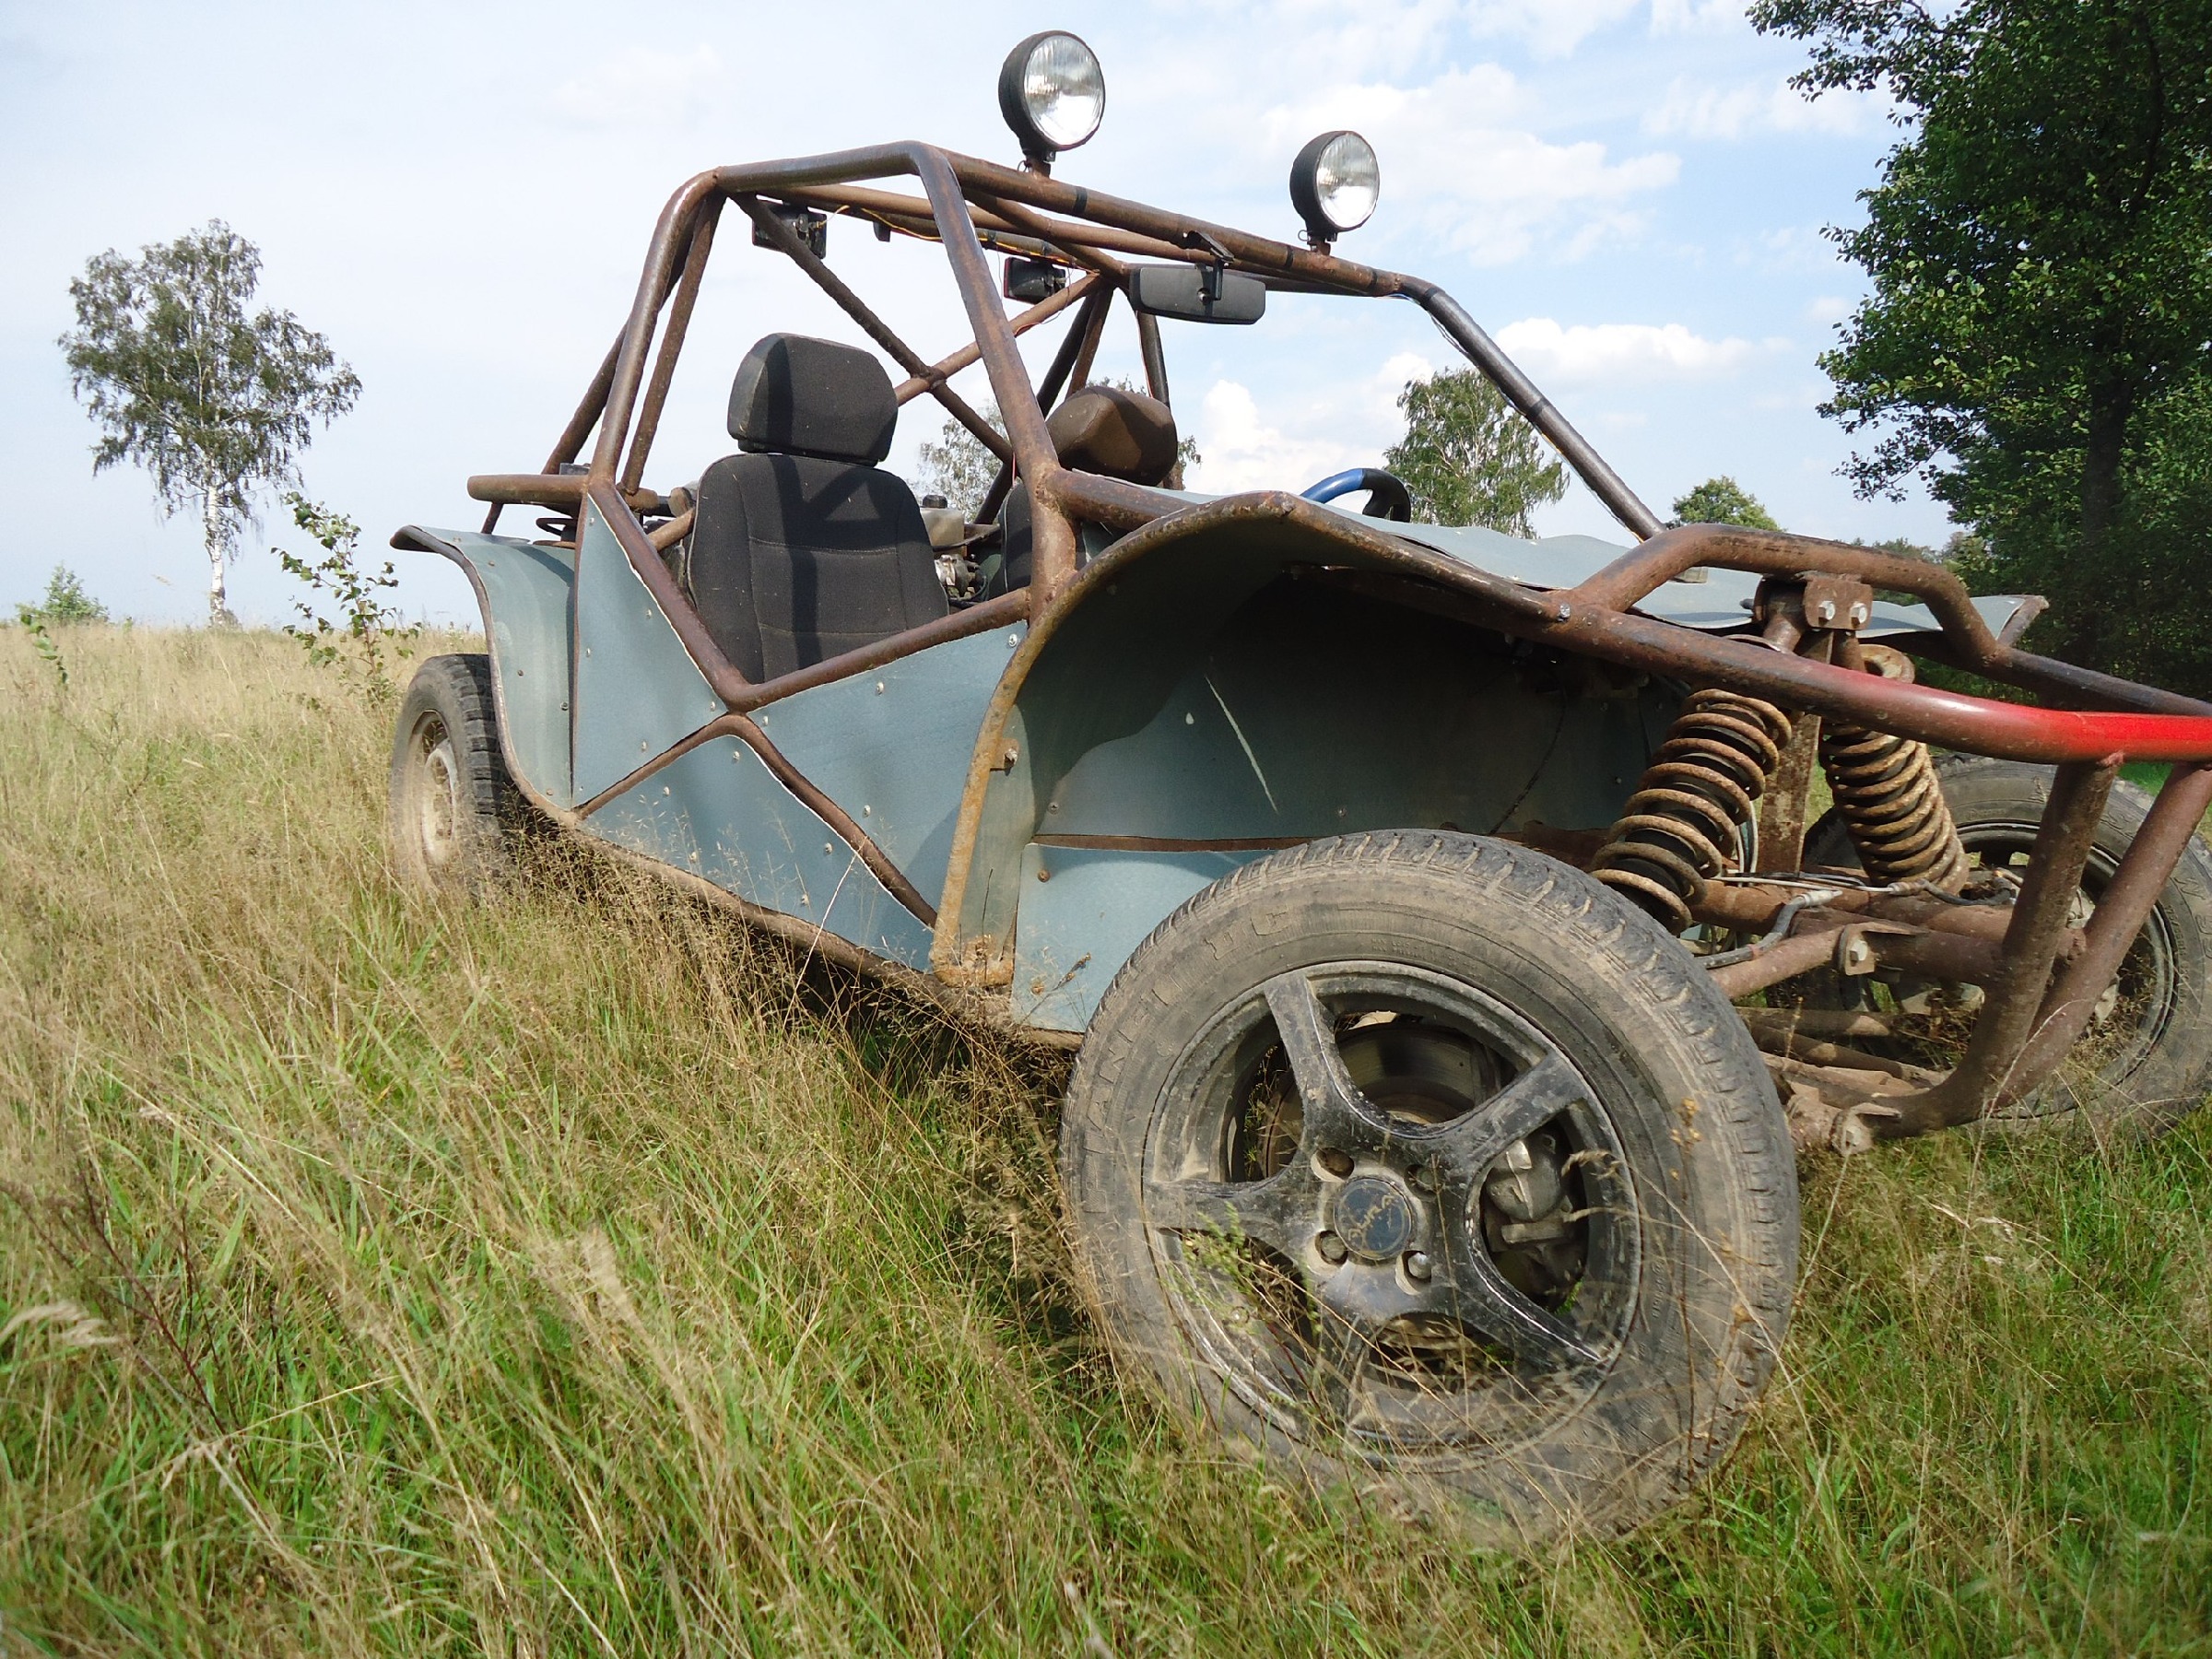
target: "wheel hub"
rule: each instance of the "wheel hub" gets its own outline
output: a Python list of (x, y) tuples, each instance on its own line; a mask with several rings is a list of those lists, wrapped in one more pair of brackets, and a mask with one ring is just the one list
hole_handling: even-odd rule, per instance
[(1396, 1181), (1380, 1173), (1361, 1173), (1344, 1182), (1335, 1193), (1331, 1211), (1331, 1227), (1352, 1255), (1371, 1264), (1394, 1260), (1412, 1246), (1420, 1233), (1421, 1211), (1415, 1200)]

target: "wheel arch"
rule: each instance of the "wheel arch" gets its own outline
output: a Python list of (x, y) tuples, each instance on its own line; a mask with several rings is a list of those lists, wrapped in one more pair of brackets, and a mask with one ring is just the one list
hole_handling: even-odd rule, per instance
[(459, 565), (477, 598), (490, 661), (496, 726), (509, 771), (532, 805), (559, 822), (572, 820), (573, 797), (571, 724), (575, 658), (574, 592), (576, 571), (573, 553), (511, 537), (430, 530), (409, 524), (394, 535), (391, 545), (398, 549), (433, 553)]
[[(1063, 995), (1042, 1022), (1075, 1030), (1130, 947), (1195, 888), (1267, 849), (1362, 830), (1427, 827), (1487, 834), (1609, 826), (1673, 714), (1677, 689), (1517, 639), (1511, 624), (1545, 614), (1546, 596), (1299, 498), (1270, 492), (1218, 500), (1147, 524), (1092, 562), (1037, 622), (996, 689), (971, 759), (932, 959), (941, 976), (969, 983), (1015, 982), (1017, 1017), (1042, 1015), (1027, 985), (1078, 971), (1092, 992)], [(1053, 926), (1042, 884), (1073, 864), (1128, 863), (1129, 868), (1087, 875), (1085, 937), (1057, 928), (1049, 959), (1036, 957), (1037, 926), (1030, 925), (1018, 971), (1014, 940), (1021, 916)]]

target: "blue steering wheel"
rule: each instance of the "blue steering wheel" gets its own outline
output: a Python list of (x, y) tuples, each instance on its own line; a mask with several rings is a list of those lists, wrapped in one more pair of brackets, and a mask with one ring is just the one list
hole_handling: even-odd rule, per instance
[(1411, 523), (1412, 512), (1410, 494), (1405, 483), (1394, 475), (1379, 468), (1360, 468), (1345, 471), (1323, 479), (1300, 493), (1304, 499), (1324, 503), (1360, 488), (1370, 492), (1362, 515), (1401, 523)]

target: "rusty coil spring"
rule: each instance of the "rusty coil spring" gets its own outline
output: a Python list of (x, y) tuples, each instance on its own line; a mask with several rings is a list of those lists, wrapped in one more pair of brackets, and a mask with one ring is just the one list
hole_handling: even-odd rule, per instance
[(1593, 875), (1678, 933), (1691, 924), (1689, 903), (1708, 880), (1734, 867), (1738, 858), (1740, 830), (1748, 823), (1792, 731), (1789, 717), (1771, 702), (1728, 691), (1710, 688), (1693, 693), (1685, 703), (1591, 867)]
[(1922, 878), (1954, 891), (1965, 883), (1971, 869), (1925, 744), (1840, 723), (1824, 724), (1818, 752), (1839, 813), (1867, 877), (1884, 884)]

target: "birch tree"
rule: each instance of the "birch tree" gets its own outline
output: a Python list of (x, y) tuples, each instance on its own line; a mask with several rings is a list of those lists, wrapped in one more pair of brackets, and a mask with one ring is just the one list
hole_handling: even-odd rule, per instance
[(260, 276), (260, 251), (218, 219), (171, 242), (146, 246), (135, 260), (112, 250), (93, 257), (70, 287), (77, 325), (60, 338), (75, 392), (100, 429), (92, 462), (95, 473), (126, 461), (147, 470), (165, 514), (196, 511), (209, 567), (209, 620), (229, 625), (225, 569), (261, 488), (297, 481), (297, 461), (314, 431), (354, 406), (360, 382), (323, 337), (285, 310), (250, 312)]
[(1418, 522), (1483, 526), (1523, 538), (1533, 536), (1533, 512), (1565, 496), (1566, 471), (1537, 433), (1478, 371), (1469, 368), (1407, 382), (1396, 402), (1408, 419), (1406, 437), (1384, 452), (1384, 465), (1406, 485)]

